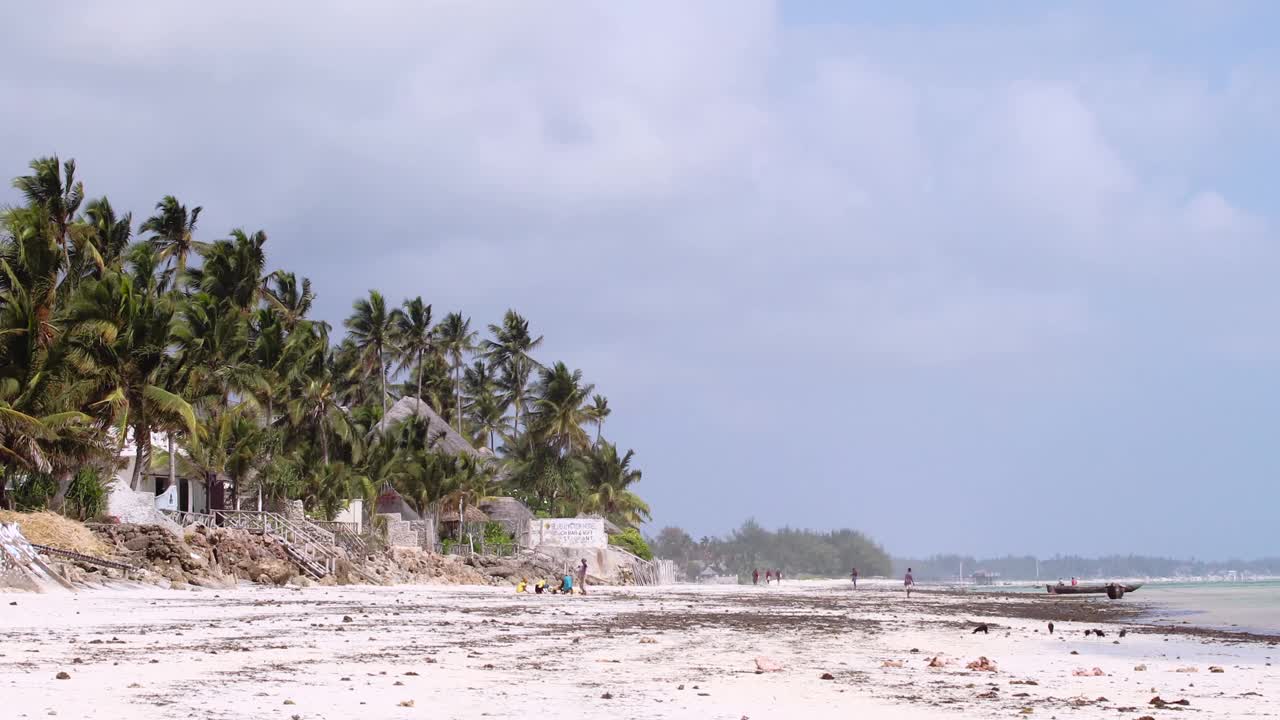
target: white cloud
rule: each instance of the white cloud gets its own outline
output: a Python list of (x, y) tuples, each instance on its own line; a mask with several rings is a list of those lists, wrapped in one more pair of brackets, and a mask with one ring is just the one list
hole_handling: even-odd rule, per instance
[[(544, 3), (500, 2), (151, 3), (137, 2), (25, 7), (0, 33), (0, 44), (30, 70), (1, 77), (0, 160), (13, 173), (32, 156), (55, 150), (78, 157), (92, 194), (107, 189), (140, 216), (165, 192), (207, 207), (203, 228), (212, 234), (240, 224), (269, 229), (277, 261), (316, 278), (323, 311), (338, 320), (352, 297), (377, 284), (392, 297), (421, 293), (442, 308), (465, 307), (482, 326), (511, 304), (529, 315), (555, 352), (584, 367), (622, 405), (649, 406), (663, 379), (686, 383), (696, 405), (700, 378), (723, 377), (698, 411), (742, 423), (735, 408), (771, 398), (725, 398), (737, 381), (796, 365), (797, 348), (817, 349), (802, 361), (837, 366), (932, 368), (979, 380), (1046, 358), (1088, 361), (1120, 338), (1172, 332), (1168, 327), (1131, 325), (1131, 304), (1189, 305), (1180, 288), (1213, 283), (1196, 315), (1211, 343), (1215, 317), (1238, 317), (1276, 258), (1273, 211), (1237, 198), (1230, 163), (1251, 151), (1232, 142), (1233, 132), (1269, 129), (1277, 96), (1266, 63), (1244, 64), (1216, 83), (1193, 70), (1095, 40), (1096, 18), (1070, 13), (1000, 25), (791, 28), (771, 2)], [(642, 431), (635, 444), (670, 449)]]

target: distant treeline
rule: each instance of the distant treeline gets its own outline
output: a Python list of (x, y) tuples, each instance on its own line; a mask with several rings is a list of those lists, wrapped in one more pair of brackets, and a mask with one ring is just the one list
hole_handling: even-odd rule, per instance
[(823, 532), (786, 528), (770, 532), (753, 520), (749, 520), (724, 538), (705, 537), (695, 541), (686, 531), (676, 527), (665, 527), (648, 542), (655, 556), (673, 560), (686, 579), (695, 580), (707, 570), (717, 575), (749, 576), (753, 569), (781, 569), (786, 577), (812, 576), (846, 577), (855, 566), (863, 577), (888, 574), (892, 566), (890, 558), (883, 548), (862, 533), (848, 529)]
[(902, 574), (910, 566), (918, 579), (955, 579), (963, 568), (964, 576), (970, 577), (977, 571), (996, 573), (1003, 579), (1020, 580), (1039, 579), (1049, 581), (1072, 578), (1145, 577), (1174, 577), (1223, 575), (1230, 571), (1255, 575), (1280, 575), (1280, 558), (1265, 558), (1256, 560), (1202, 561), (1135, 555), (1115, 555), (1099, 557), (1061, 556), (1039, 559), (1037, 576), (1037, 559), (1033, 556), (1012, 556), (978, 559), (971, 556), (939, 555), (928, 558), (893, 558), (894, 575)]

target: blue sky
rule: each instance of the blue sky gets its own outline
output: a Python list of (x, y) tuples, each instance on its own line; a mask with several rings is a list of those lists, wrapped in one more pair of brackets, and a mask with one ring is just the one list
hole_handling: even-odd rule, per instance
[(895, 552), (1159, 553), (1210, 558), (1280, 554), (1275, 532), (1277, 395), (1277, 186), (1280, 55), (1267, 35), (1280, 15), (1273, 3), (855, 3), (735, 1), (694, 3), (280, 3), (27, 5), (0, 30), (0, 54), (13, 71), (0, 79), (0, 165), (16, 176), (31, 157), (54, 152), (78, 158), (91, 195), (106, 192), (141, 218), (164, 193), (207, 208), (200, 225), (206, 239), (240, 225), (268, 230), (273, 262), (314, 278), (320, 314), (338, 323), (356, 296), (376, 286), (395, 299), (421, 294), (441, 312), (461, 307), (481, 326), (516, 306), (547, 339), (543, 357), (581, 367), (616, 408), (605, 434), (636, 450), (658, 526), (677, 523), (695, 534), (724, 532), (752, 515), (767, 525), (862, 528)]

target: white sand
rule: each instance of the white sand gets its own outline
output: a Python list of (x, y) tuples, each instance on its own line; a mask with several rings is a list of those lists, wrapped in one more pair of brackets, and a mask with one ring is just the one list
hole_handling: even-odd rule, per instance
[[(597, 589), (590, 597), (515, 596), (510, 589), (439, 587), (264, 589), (189, 592), (138, 590), (0, 596), (0, 718), (125, 718), (519, 718), (540, 715), (633, 718), (849, 718), (1024, 717), (1021, 708), (1032, 707), (1031, 717), (1273, 717), (1280, 714), (1280, 673), (1272, 663), (1280, 648), (1149, 634), (1131, 635), (1119, 644), (1081, 636), (1083, 627), (1062, 623), (1052, 639), (1039, 622), (977, 618), (1009, 627), (971, 636), (945, 608), (954, 599), (923, 596), (902, 604), (899, 591), (869, 589), (853, 594), (844, 584), (791, 582), (781, 588), (702, 587)], [(1147, 703), (1157, 693), (1166, 700), (1189, 699), (1191, 713), (1152, 709)], [(982, 654), (999, 663), (999, 673), (967, 672), (963, 664)], [(756, 674), (754, 657), (765, 655), (784, 666), (781, 672)], [(955, 661), (943, 670), (925, 668), (926, 658), (939, 651)], [(1108, 676), (1073, 678), (1072, 669), (1097, 666)], [(886, 659), (904, 661), (903, 669), (882, 669)], [(1069, 703), (1080, 696), (1092, 702), (1077, 708)], [(1209, 674), (1208, 665), (1222, 665), (1223, 674)], [(1199, 673), (1172, 672), (1191, 664)], [(1035, 686), (1009, 684), (1033, 678)]]

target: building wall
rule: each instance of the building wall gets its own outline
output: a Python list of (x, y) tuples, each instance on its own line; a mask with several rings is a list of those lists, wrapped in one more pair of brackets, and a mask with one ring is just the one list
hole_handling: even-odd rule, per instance
[(358, 531), (363, 531), (363, 499), (354, 499), (349, 501), (347, 506), (336, 514), (334, 520), (338, 522), (351, 523), (355, 525)]

